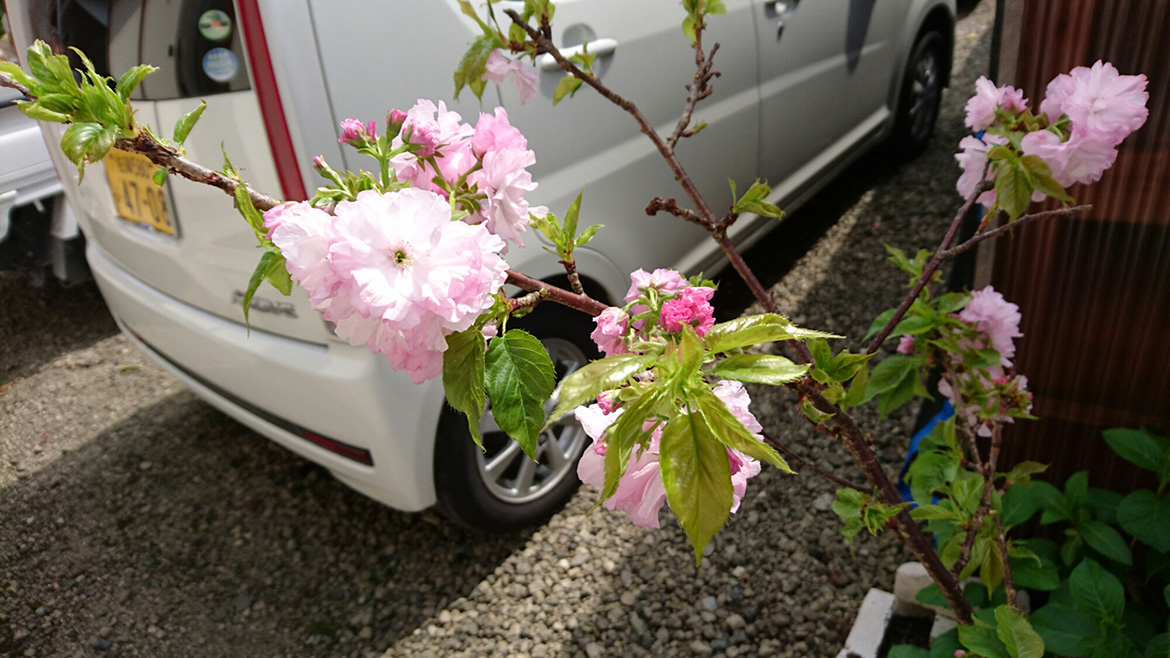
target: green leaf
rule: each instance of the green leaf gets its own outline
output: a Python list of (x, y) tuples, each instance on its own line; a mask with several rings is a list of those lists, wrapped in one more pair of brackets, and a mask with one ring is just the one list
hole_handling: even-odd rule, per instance
[(69, 123), (72, 119), (68, 114), (62, 113), (48, 108), (42, 103), (38, 101), (25, 101), (17, 100), (16, 104), (22, 113), (31, 119), (50, 122), (61, 123)]
[(708, 350), (714, 353), (723, 352), (775, 341), (794, 340), (804, 340), (818, 338), (840, 338), (840, 336), (801, 328), (794, 325), (786, 319), (776, 314), (764, 314), (744, 317), (714, 325), (703, 338)]
[(486, 70), (486, 63), (492, 51), (501, 45), (497, 36), (481, 23), (485, 30), (485, 34), (478, 36), (471, 44), (463, 56), (453, 75), (455, 86), (455, 98), (458, 99), (460, 93), (464, 86), (468, 87), (480, 100), (487, 82), (482, 78)]
[(625, 412), (606, 430), (604, 437), (607, 448), (604, 461), (605, 471), (605, 483), (599, 498), (599, 504), (614, 494), (624, 473), (635, 445), (644, 440), (648, 440), (648, 432), (643, 428), (665, 396), (665, 387), (652, 386), (637, 392), (638, 396), (627, 404)]
[(1043, 513), (1040, 521), (1041, 525), (1071, 519), (1071, 512), (1068, 508), (1064, 495), (1053, 485), (1041, 480), (1032, 480), (1029, 485), (1030, 494), (1034, 497)]
[(1160, 474), (1167, 466), (1167, 447), (1159, 444), (1156, 438), (1146, 430), (1139, 430), (1118, 428), (1103, 431), (1103, 436), (1114, 451), (1124, 459), (1142, 468)]
[(1170, 633), (1162, 633), (1151, 639), (1147, 646), (1144, 658), (1170, 658)]
[(1161, 552), (1170, 552), (1170, 496), (1165, 495), (1160, 498), (1148, 489), (1140, 489), (1129, 494), (1122, 500), (1117, 512), (1118, 521), (1121, 527), (1140, 541)]
[(1015, 465), (1011, 470), (1004, 474), (1004, 478), (1008, 481), (1014, 483), (1027, 485), (1030, 481), (1030, 476), (1046, 472), (1048, 465), (1032, 461), (1023, 461)]
[(253, 230), (260, 244), (266, 246), (271, 244), (267, 236), (267, 229), (263, 226), (264, 216), (255, 208), (246, 187), (241, 180), (235, 189), (235, 200), (237, 210)]
[(733, 500), (733, 492), (728, 455), (722, 443), (715, 436), (700, 414), (691, 413), (678, 416), (670, 420), (663, 429), (660, 445), (659, 463), (667, 498), (672, 511), (678, 519), (694, 549), (697, 563), (701, 560), (704, 549), (728, 518)]
[(823, 412), (816, 408), (813, 404), (811, 400), (805, 399), (800, 401), (800, 408), (802, 412), (808, 419), (817, 424), (823, 423), (832, 418), (835, 414)]
[(925, 649), (911, 645), (895, 645), (888, 650), (887, 658), (931, 658), (931, 653)]
[(1079, 608), (1098, 619), (1116, 621), (1121, 619), (1125, 604), (1123, 586), (1117, 578), (1092, 559), (1086, 558), (1071, 573), (1069, 579), (1071, 593)]
[(276, 258), (281, 255), (275, 251), (266, 251), (262, 254), (257, 266), (254, 270), (251, 276), (242, 301), (242, 305), (246, 328), (250, 332), (249, 314), (250, 304), (255, 292), (266, 278), (269, 268)]
[(909, 315), (898, 323), (891, 333), (891, 336), (900, 335), (916, 335), (924, 333), (931, 330), (934, 326), (934, 322), (931, 318), (920, 315)]
[(129, 69), (121, 76), (116, 85), (115, 92), (123, 101), (128, 101), (136, 88), (143, 79), (148, 75), (158, 70), (156, 67), (148, 65), (138, 65)]
[(1053, 178), (1049, 165), (1041, 158), (1035, 155), (1025, 155), (1020, 159), (1021, 164), (1028, 170), (1035, 189), (1055, 199), (1065, 202), (1072, 202), (1073, 200), (1066, 192), (1064, 188)]
[(562, 251), (567, 251), (571, 253), (572, 249), (568, 246), (576, 236), (581, 203), (584, 190), (583, 188), (570, 205), (566, 212), (563, 223), (563, 233), (566, 239), (566, 245), (558, 245)]
[(583, 83), (583, 81), (567, 73), (558, 83), (554, 91), (553, 102), (554, 106), (563, 100), (566, 95), (572, 97)]
[(867, 332), (863, 339), (863, 342), (867, 342), (874, 336), (892, 319), (895, 314), (897, 309), (888, 309), (877, 316), (872, 323), (870, 328)]
[(168, 172), (164, 169), (160, 169), (155, 171), (152, 177), (153, 182), (158, 186), (162, 187), (165, 183)]
[(1093, 549), (1110, 559), (1127, 566), (1132, 566), (1132, 554), (1125, 541), (1115, 529), (1107, 524), (1100, 521), (1092, 520), (1078, 525), (1078, 529), (1086, 543)]
[(1009, 561), (1012, 572), (1013, 584), (1020, 589), (1028, 589), (1042, 591), (1049, 591), (1057, 588), (1061, 582), (1057, 565), (1050, 559), (1041, 557), (1039, 566), (1033, 559), (1026, 558), (1022, 559), (1012, 557)]
[(809, 365), (799, 365), (782, 356), (751, 354), (742, 354), (728, 357), (717, 364), (710, 372), (713, 376), (737, 381), (771, 385), (775, 386), (798, 380), (808, 371)]
[(1032, 614), (1029, 620), (1044, 642), (1047, 650), (1058, 656), (1088, 656), (1089, 652), (1083, 649), (1082, 642), (1088, 633), (1096, 632), (1098, 625), (1096, 621), (1080, 610), (1053, 603), (1050, 603)]
[(601, 225), (592, 225), (583, 230), (580, 235), (576, 239), (576, 246), (580, 247), (590, 242), (599, 230), (605, 226)]
[(968, 626), (960, 626), (958, 630), (960, 641), (967, 650), (972, 651), (985, 658), (1011, 658), (1004, 644), (1000, 639), (995, 629), (985, 626), (972, 625)]
[(1085, 506), (1090, 511), (1093, 518), (1111, 524), (1117, 525), (1117, 511), (1123, 499), (1123, 495), (1116, 491), (1098, 488), (1090, 488), (1088, 494)]
[(629, 353), (604, 358), (593, 362), (571, 373), (561, 382), (557, 407), (549, 418), (548, 423), (553, 422), (582, 405), (594, 401), (600, 393), (618, 388), (627, 382), (631, 376), (648, 368), (658, 357), (654, 354), (637, 354)]
[(879, 395), (879, 416), (885, 417), (904, 404), (910, 401), (921, 388), (916, 370), (910, 369), (895, 388)]
[(1009, 159), (998, 165), (995, 183), (996, 200), (1009, 215), (1009, 221), (1013, 221), (1025, 212), (1031, 200), (1032, 184), (1027, 171), (1020, 162)]
[(178, 119), (174, 128), (174, 140), (176, 144), (182, 145), (187, 138), (191, 130), (202, 115), (207, 106), (206, 101), (201, 100), (200, 104), (195, 108)]
[(482, 448), (482, 440), (479, 425), (486, 404), (485, 377), (485, 358), (486, 341), (480, 329), (474, 325), (467, 330), (447, 336), (447, 349), (443, 355), (443, 382), (447, 402), (455, 409), (465, 415), (470, 433), (476, 444)]
[(716, 438), (729, 448), (734, 449), (750, 457), (767, 463), (787, 473), (794, 473), (786, 461), (770, 446), (756, 438), (717, 396), (705, 385), (700, 385), (688, 392), (694, 395), (698, 411)]
[(1026, 619), (1004, 604), (995, 609), (995, 616), (997, 623), (997, 635), (1005, 646), (1011, 658), (1043, 658), (1045, 647), (1043, 641)]
[[(37, 85), (37, 81), (27, 75), (20, 66), (15, 63), (6, 61), (0, 59), (0, 74), (4, 74), (11, 78), (16, 82), (27, 88), (29, 88)], [(36, 97), (40, 94), (34, 94)]]
[(1002, 497), (1002, 514), (1003, 522), (1008, 526), (1017, 525), (1026, 521), (1034, 515), (1039, 506), (1039, 500), (1033, 495), (1030, 486), (1022, 484), (1013, 484)]
[(814, 360), (814, 364), (819, 368), (824, 368), (828, 364), (832, 357), (831, 349), (828, 344), (824, 339), (815, 339), (807, 342), (807, 345)]
[(485, 385), (487, 396), (491, 400), (493, 416), (501, 429), (518, 442), (526, 454), (534, 460), (540, 432), (545, 420), (544, 402), (551, 396), (555, 386), (554, 370), (547, 352), (538, 339), (520, 329), (513, 329), (489, 342), (485, 360)]
[(287, 296), (291, 294), (292, 284), (291, 276), (287, 270), (286, 264), (286, 260), (280, 252), (276, 250), (275, 255), (265, 273), (264, 279), (283, 295)]
[(907, 355), (896, 354), (888, 357), (877, 364), (872, 371), (869, 378), (864, 401), (871, 399), (881, 393), (892, 390), (899, 385), (913, 368), (914, 364), (914, 359)]
[(61, 139), (61, 147), (68, 158), (78, 166), (79, 174), (81, 174), (86, 163), (100, 161), (114, 144), (117, 128), (113, 126), (105, 127), (96, 123), (74, 123), (66, 129)]

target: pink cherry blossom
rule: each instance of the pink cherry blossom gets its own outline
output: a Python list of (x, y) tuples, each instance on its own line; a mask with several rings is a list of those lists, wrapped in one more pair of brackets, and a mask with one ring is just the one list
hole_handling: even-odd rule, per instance
[(536, 163), (535, 154), (527, 148), (527, 141), (517, 128), (511, 125), (504, 108), (497, 108), (495, 115), (481, 114), (470, 142), (470, 150), (473, 156), (482, 159), (482, 168), (469, 176), (468, 182), (477, 186), (486, 196), (482, 213), (466, 219), (470, 223), (483, 221), (490, 232), (523, 248), (524, 244), (520, 236), (531, 222), (530, 214), (541, 216), (547, 213), (547, 208), (531, 208), (525, 196), (537, 188), (526, 168)]
[[(987, 164), (987, 152), (996, 145), (1003, 145), (1007, 143), (1006, 138), (992, 134), (985, 134), (982, 139), (971, 136), (964, 137), (958, 145), (964, 150), (954, 156), (964, 171), (957, 182), (956, 189), (962, 198), (967, 199), (974, 193)], [(995, 194), (992, 189), (980, 195), (976, 202), (988, 206), (995, 202)], [(993, 180), (993, 172), (989, 171), (986, 180)]]
[(976, 82), (976, 94), (967, 102), (965, 124), (975, 131), (983, 130), (995, 122), (995, 112), (999, 109), (1014, 113), (1022, 113), (1027, 108), (1027, 102), (1021, 91), (1009, 86), (997, 87), (985, 77), (981, 76)]
[(592, 339), (605, 356), (611, 356), (628, 352), (625, 342), (625, 335), (628, 329), (629, 316), (622, 309), (615, 307), (610, 307), (594, 318), (596, 328), (591, 334)]
[(676, 297), (663, 304), (661, 312), (661, 320), (663, 328), (670, 333), (681, 331), (684, 325), (692, 325), (699, 336), (704, 336), (714, 323), (714, 311), (709, 302), (714, 293), (714, 289), (707, 287), (688, 287), (680, 291)]
[(1018, 305), (1006, 301), (1002, 295), (990, 285), (983, 289), (972, 292), (972, 299), (957, 316), (964, 321), (973, 324), (988, 337), (991, 345), (1000, 355), (1000, 362), (1003, 368), (1011, 367), (1011, 359), (1015, 353), (1014, 339), (1023, 336), (1019, 331), (1021, 316)]
[(424, 146), (423, 150), (413, 153), (401, 153), (390, 160), (399, 179), (409, 181), (414, 188), (445, 194), (443, 189), (432, 182), (436, 174), (432, 166), (421, 159), (433, 155), (439, 167), (439, 174), (449, 183), (453, 183), (476, 164), (476, 159), (471, 152), (469, 140), (475, 130), (465, 122), (457, 112), (447, 110), (444, 102), (440, 101), (437, 107), (429, 100), (422, 99), (406, 113), (401, 134), (393, 140), (392, 146), (402, 145), (404, 136), (409, 132), (409, 143)]
[(269, 229), (268, 236), (281, 250), (286, 259), (286, 267), (291, 277), (307, 291), (311, 304), (320, 305), (330, 296), (336, 293), (341, 284), (341, 280), (330, 267), (327, 258), (328, 252), (333, 240), (333, 217), (321, 209), (314, 208), (307, 202), (281, 204), (264, 213), (264, 226)]
[(603, 392), (598, 395), (596, 399), (597, 404), (601, 409), (604, 414), (610, 414), (618, 408), (619, 401), (615, 393), (616, 392)]
[[(661, 434), (661, 429), (648, 422), (642, 428), (652, 433), (646, 450), (635, 449), (614, 495), (603, 504), (608, 509), (625, 512), (629, 520), (637, 525), (659, 528), (658, 512), (667, 499), (658, 462)], [(578, 475), (582, 481), (600, 489), (605, 485), (604, 463), (607, 447), (602, 438), (605, 432), (625, 410), (620, 408), (608, 414), (597, 404), (580, 407), (576, 411), (576, 416), (593, 442), (585, 451), (578, 465)], [(750, 398), (740, 382), (722, 381), (712, 389), (715, 394), (758, 440), (763, 440), (759, 433), (762, 429), (758, 421), (749, 410)], [(736, 512), (746, 492), (747, 480), (759, 474), (761, 467), (758, 461), (733, 450), (727, 449), (733, 493), (732, 513)]]
[(340, 125), (342, 132), (339, 142), (353, 146), (359, 147), (377, 139), (375, 121), (370, 121), (365, 125), (359, 120), (354, 118), (350, 118), (342, 121)]
[(896, 349), (897, 353), (910, 355), (913, 351), (913, 347), (915, 342), (915, 337), (912, 335), (903, 335), (900, 340)]
[(1053, 122), (1062, 114), (1067, 115), (1073, 124), (1087, 130), (1086, 135), (1104, 142), (1110, 146), (1116, 146), (1129, 134), (1142, 126), (1148, 118), (1147, 100), (1149, 96), (1146, 90), (1148, 81), (1145, 75), (1121, 75), (1113, 65), (1099, 60), (1091, 68), (1078, 67), (1066, 74), (1059, 75), (1049, 83), (1041, 109)]
[(336, 334), (355, 345), (362, 344), (385, 355), (393, 368), (407, 372), (416, 384), (440, 374), (447, 335), (467, 329), (492, 302), (491, 294), (504, 284), (506, 265), (499, 255), (505, 243), (482, 227), (451, 221), (450, 206), (440, 195), (421, 190), (407, 189), (384, 196), (373, 190), (360, 192), (355, 200), (337, 204), (334, 218), (303, 203), (275, 208), (265, 215), (273, 240), (285, 255), (290, 273), (308, 290), (313, 307), (336, 326)]
[(1107, 137), (1097, 136), (1084, 127), (1074, 124), (1067, 140), (1062, 140), (1060, 136), (1049, 130), (1034, 131), (1024, 136), (1021, 141), (1021, 149), (1025, 155), (1038, 155), (1049, 165), (1054, 179), (1064, 187), (1077, 183), (1087, 184), (1099, 181), (1105, 170), (1112, 166), (1118, 153)]
[(536, 95), (536, 87), (539, 82), (539, 78), (535, 71), (533, 70), (521, 60), (511, 60), (502, 54), (501, 49), (495, 49), (489, 55), (482, 79), (499, 84), (510, 74), (522, 104)]
[(631, 274), (631, 285), (625, 297), (625, 302), (631, 302), (637, 299), (646, 289), (653, 288), (666, 295), (673, 295), (690, 285), (677, 271), (669, 269), (655, 269), (652, 274), (640, 269)]

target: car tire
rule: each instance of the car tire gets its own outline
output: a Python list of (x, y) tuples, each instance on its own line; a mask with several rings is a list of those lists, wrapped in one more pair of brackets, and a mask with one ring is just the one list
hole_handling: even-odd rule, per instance
[[(444, 404), (436, 438), (433, 471), (439, 510), (462, 525), (478, 530), (496, 533), (507, 533), (542, 524), (565, 504), (580, 484), (576, 471), (578, 460), (590, 440), (571, 413), (543, 432), (537, 451), (538, 463), (528, 460), (515, 442), (498, 429), (488, 412), (480, 424), (485, 450), (478, 449), (470, 436), (465, 416)], [(594, 324), (585, 314), (553, 304), (545, 304), (527, 317), (509, 323), (510, 328), (522, 328), (540, 339), (552, 356), (558, 382), (570, 372), (601, 356), (589, 336)], [(556, 399), (555, 394), (545, 408), (551, 411)]]
[(912, 158), (922, 153), (927, 147), (939, 114), (942, 89), (946, 75), (943, 68), (946, 64), (946, 40), (937, 29), (927, 28), (917, 37), (906, 66), (900, 91), (894, 128), (891, 138), (891, 145), (896, 155), (905, 158)]

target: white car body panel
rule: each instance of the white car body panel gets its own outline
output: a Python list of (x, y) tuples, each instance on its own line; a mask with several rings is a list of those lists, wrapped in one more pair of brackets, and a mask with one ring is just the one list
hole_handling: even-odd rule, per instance
[[(113, 314), (134, 342), (210, 403), (272, 440), (328, 468), (343, 482), (395, 508), (418, 511), (436, 502), (432, 470), (436, 426), (443, 399), (439, 380), (417, 387), (369, 350), (349, 346), (334, 338), (299, 288), (289, 299), (261, 287), (247, 336), (235, 291), (244, 289), (258, 256), (250, 231), (221, 191), (176, 180), (166, 184), (178, 234), (172, 238), (118, 218), (101, 165), (90, 167), (81, 185), (66, 185), (88, 237), (90, 266)], [(551, 110), (548, 105), (560, 73), (541, 72), (538, 97), (521, 106), (511, 85), (488, 85), (482, 104), (468, 91), (454, 104), (451, 73), (478, 29), (453, 0), (353, 0), (342, 8), (333, 0), (258, 0), (283, 108), (307, 190), (319, 184), (309, 158), (320, 153), (337, 168), (371, 166), (373, 161), (337, 144), (339, 121), (352, 116), (382, 124), (389, 107), (407, 109), (419, 98), (443, 99), (473, 124), (479, 111), (503, 105), (536, 152), (534, 205), (546, 205), (559, 216), (585, 185), (581, 224), (608, 224), (589, 247), (577, 251), (578, 269), (616, 300), (625, 294), (631, 269), (673, 266), (691, 273), (717, 263), (718, 250), (699, 228), (669, 216), (647, 217), (642, 210), (654, 194), (684, 198), (668, 167), (630, 118), (586, 88)], [(775, 3), (758, 0), (727, 0), (728, 15), (714, 17), (705, 42), (723, 44), (716, 58), (715, 94), (695, 111), (711, 127), (678, 145), (679, 156), (717, 212), (730, 203), (729, 176), (744, 191), (757, 176), (773, 183), (773, 201), (790, 211), (870, 146), (889, 134), (905, 57), (927, 11), (941, 7), (954, 16), (954, 0), (801, 0), (787, 16), (783, 34), (776, 40)], [(633, 99), (660, 133), (672, 131), (693, 73), (693, 56), (680, 32), (682, 13), (675, 0), (560, 0), (556, 17), (558, 44), (570, 46), (583, 34), (616, 40), (616, 50), (595, 64), (603, 82)], [(222, 162), (220, 143), (249, 183), (279, 196), (280, 188), (254, 89), (207, 96), (208, 109), (185, 146), (193, 160), (215, 168)], [(535, 230), (527, 232), (527, 250), (511, 249), (511, 266), (540, 279), (564, 274), (560, 266), (542, 250)], [(166, 132), (198, 99), (134, 101), (140, 118)], [(373, 468), (308, 442), (273, 418), (371, 452)], [(873, 10), (856, 54), (845, 53), (847, 6)], [(776, 223), (742, 216), (731, 235), (748, 244)], [(20, 1), (8, 1), (17, 43), (28, 44), (30, 31)], [(802, 151), (785, 139), (811, 137), (816, 145)], [(59, 151), (52, 155), (59, 172), (75, 170)], [(828, 38), (806, 31), (829, 25), (836, 36)]]

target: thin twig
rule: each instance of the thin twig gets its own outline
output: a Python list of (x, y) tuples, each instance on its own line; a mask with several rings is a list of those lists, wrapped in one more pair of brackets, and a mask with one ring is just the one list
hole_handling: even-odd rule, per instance
[(859, 491), (869, 493), (871, 489), (847, 480), (827, 472), (817, 467), (813, 463), (796, 453), (777, 439), (765, 432), (760, 432), (766, 442), (784, 454), (796, 464), (837, 485)]
[(121, 139), (114, 142), (114, 148), (143, 155), (156, 165), (166, 168), (169, 172), (195, 182), (218, 188), (230, 196), (234, 196), (237, 186), (244, 184), (254, 206), (263, 213), (283, 202), (258, 191), (245, 183), (193, 162), (180, 154), (173, 148), (155, 141), (144, 131), (140, 131), (134, 139)]
[(607, 309), (607, 305), (584, 294), (578, 294), (533, 278), (516, 271), (510, 269), (506, 271), (507, 276), (506, 283), (517, 287), (529, 292), (545, 291), (547, 299), (578, 310), (593, 316), (597, 316)]
[(536, 306), (539, 302), (548, 297), (548, 290), (538, 290), (519, 297), (508, 300), (509, 309), (512, 313), (518, 310)]
[(1044, 219), (1067, 216), (1079, 212), (1091, 210), (1093, 206), (1089, 204), (1050, 210), (1022, 216), (1015, 221), (977, 235), (958, 245), (942, 252), (942, 258), (947, 259), (952, 258), (969, 250), (981, 242), (1001, 236), (1005, 233), (1029, 223)]
[(1002, 516), (997, 518), (997, 531), (999, 547), (1001, 551), (1004, 571), (1003, 576), (1003, 580), (1007, 605), (1013, 608), (1017, 607), (1017, 593), (1013, 581), (1011, 570), (1005, 531), (1003, 524)]
[(577, 271), (575, 261), (571, 260), (559, 260), (566, 271), (567, 277), (573, 292), (579, 295), (586, 295), (581, 283), (579, 275)]
[(930, 281), (945, 257), (944, 254), (950, 245), (958, 231), (967, 213), (981, 194), (991, 188), (992, 184), (988, 181), (983, 181), (976, 186), (972, 194), (959, 209), (939, 246), (931, 259), (925, 267), (918, 281), (883, 328), (878, 333), (868, 347), (866, 353), (871, 354), (877, 351), (890, 333), (897, 325), (924, 288)]
[(29, 89), (6, 74), (0, 72), (0, 86), (14, 89), (18, 91), (27, 98), (31, 97)]
[(993, 493), (995, 491), (994, 482), (996, 475), (996, 466), (1002, 440), (1002, 423), (997, 422), (993, 425), (991, 444), (988, 460), (982, 464), (980, 470), (984, 477), (985, 489), (978, 508), (968, 527), (964, 542), (961, 548), (960, 557), (952, 567), (951, 572), (957, 576), (965, 568), (971, 557), (974, 541), (991, 506)]
[(646, 209), (646, 214), (650, 216), (656, 215), (660, 210), (685, 220), (699, 225), (709, 230), (710, 226), (692, 210), (678, 206), (676, 200), (672, 198), (664, 199), (660, 197), (654, 197), (648, 205)]

